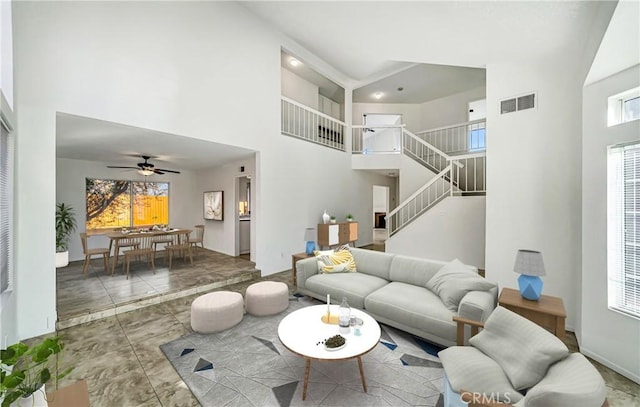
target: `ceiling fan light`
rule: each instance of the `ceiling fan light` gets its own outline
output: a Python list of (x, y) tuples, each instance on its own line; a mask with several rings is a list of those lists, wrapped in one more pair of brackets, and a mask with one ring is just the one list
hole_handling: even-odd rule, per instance
[(145, 176), (153, 175), (154, 173), (154, 171), (153, 170), (145, 169), (140, 169), (136, 171), (138, 172), (138, 173)]

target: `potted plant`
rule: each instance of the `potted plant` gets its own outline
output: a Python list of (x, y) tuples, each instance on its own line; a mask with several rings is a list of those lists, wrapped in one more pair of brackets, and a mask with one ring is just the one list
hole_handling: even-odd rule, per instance
[(63, 203), (58, 203), (56, 209), (56, 268), (68, 266), (69, 258), (68, 247), (70, 236), (76, 229), (76, 223), (74, 211), (72, 207)]
[(336, 223), (336, 218), (335, 216), (331, 216), (330, 218), (330, 222), (332, 223)]
[(353, 222), (354, 219), (353, 218), (352, 214), (348, 213), (345, 218), (347, 222)]
[(59, 337), (49, 337), (31, 346), (20, 342), (0, 351), (2, 363), (0, 367), (0, 398), (2, 398), (2, 407), (17, 406), (46, 406), (45, 390), (44, 385), (52, 379), (57, 390), (58, 380), (68, 375), (74, 369), (70, 367), (61, 372), (58, 371), (60, 354), (65, 347)]

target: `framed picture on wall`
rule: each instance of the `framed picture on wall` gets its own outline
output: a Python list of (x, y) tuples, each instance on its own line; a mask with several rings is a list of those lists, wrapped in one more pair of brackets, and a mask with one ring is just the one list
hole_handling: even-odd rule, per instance
[(223, 191), (210, 191), (208, 192), (204, 192), (203, 202), (204, 204), (204, 219), (210, 220), (214, 220), (223, 221)]

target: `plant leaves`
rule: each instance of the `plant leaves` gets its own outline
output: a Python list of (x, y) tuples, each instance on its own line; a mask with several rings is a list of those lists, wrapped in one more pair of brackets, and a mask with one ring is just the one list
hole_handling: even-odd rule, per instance
[(7, 375), (2, 382), (2, 385), (9, 389), (15, 388), (23, 382), (25, 378), (25, 371), (21, 370), (14, 369), (11, 374)]
[(2, 402), (2, 407), (8, 407), (15, 401), (22, 396), (22, 392), (20, 391), (12, 391), (14, 392), (9, 392), (5, 394), (4, 400)]
[(43, 384), (47, 382), (51, 377), (51, 376), (50, 372), (48, 368), (45, 368), (41, 371), (40, 376), (40, 380)]

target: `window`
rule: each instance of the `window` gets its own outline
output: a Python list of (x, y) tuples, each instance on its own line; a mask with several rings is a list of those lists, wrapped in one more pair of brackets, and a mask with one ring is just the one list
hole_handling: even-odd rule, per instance
[(640, 87), (639, 87), (621, 93), (608, 98), (608, 126), (612, 126), (640, 119)]
[(4, 121), (0, 120), (0, 293), (12, 288), (12, 247), (13, 239), (11, 234), (12, 226), (12, 188), (13, 158), (12, 140), (8, 128), (4, 126)]
[(467, 150), (470, 152), (478, 151), (482, 151), (486, 149), (486, 137), (485, 139), (486, 131), (485, 127), (486, 125), (486, 99), (480, 99), (482, 100), (473, 101), (468, 103), (468, 122), (483, 120), (480, 122), (468, 125), (468, 146)]
[(608, 167), (608, 298), (609, 308), (640, 318), (640, 143), (609, 148)]
[(125, 227), (135, 227), (169, 223), (169, 184), (165, 182), (147, 182), (94, 179), (86, 178), (86, 230)]

